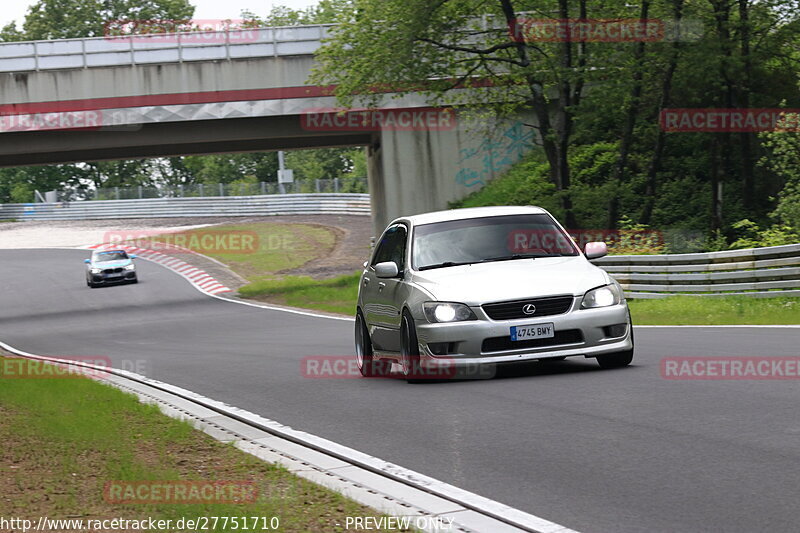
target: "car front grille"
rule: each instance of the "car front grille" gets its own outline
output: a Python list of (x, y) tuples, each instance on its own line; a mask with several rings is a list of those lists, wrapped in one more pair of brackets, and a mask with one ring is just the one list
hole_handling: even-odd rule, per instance
[(582, 343), (584, 339), (581, 330), (576, 329), (556, 331), (554, 337), (542, 339), (535, 339), (519, 341), (512, 341), (509, 336), (487, 338), (483, 340), (481, 351), (485, 353), (497, 352), (510, 350), (545, 347), (560, 345), (573, 344)]
[[(574, 299), (573, 296), (557, 296), (553, 297), (549, 297), (488, 304), (483, 305), (482, 308), (491, 319), (496, 320), (507, 320), (538, 317), (561, 314), (565, 313), (571, 308)], [(526, 313), (522, 310), (528, 305), (533, 305), (535, 309), (534, 313)]]
[(103, 272), (104, 274), (121, 273), (123, 270), (123, 268), (110, 268), (108, 269), (104, 269)]

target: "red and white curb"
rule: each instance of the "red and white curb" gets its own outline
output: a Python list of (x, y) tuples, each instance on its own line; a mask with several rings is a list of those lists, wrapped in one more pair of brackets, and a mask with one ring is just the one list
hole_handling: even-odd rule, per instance
[(134, 246), (104, 243), (88, 246), (87, 249), (100, 249), (104, 250), (115, 249), (122, 249), (137, 256), (157, 263), (177, 273), (188, 280), (197, 288), (203, 292), (212, 295), (228, 292), (232, 292), (232, 289), (224, 285), (206, 272), (174, 257), (152, 250)]

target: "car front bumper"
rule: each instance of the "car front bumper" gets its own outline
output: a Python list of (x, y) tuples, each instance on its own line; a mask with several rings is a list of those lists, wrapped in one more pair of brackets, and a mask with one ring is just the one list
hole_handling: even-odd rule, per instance
[(118, 275), (102, 274), (90, 274), (90, 282), (97, 284), (109, 284), (127, 282), (137, 280), (137, 274), (135, 270), (131, 271), (126, 271)]
[[(563, 314), (511, 320), (490, 320), (480, 307), (472, 307), (479, 320), (448, 323), (430, 323), (423, 319), (417, 321), (416, 328), (420, 346), (421, 362), (424, 366), (450, 365), (459, 366), (520, 362), (574, 356), (594, 357), (632, 349), (633, 344), (629, 312), (626, 303), (595, 309), (580, 309), (580, 298), (576, 298), (570, 310)], [(535, 325), (553, 323), (556, 336), (552, 339), (544, 339), (540, 342), (511, 341), (511, 326)], [(610, 326), (618, 326), (617, 331), (610, 331)]]

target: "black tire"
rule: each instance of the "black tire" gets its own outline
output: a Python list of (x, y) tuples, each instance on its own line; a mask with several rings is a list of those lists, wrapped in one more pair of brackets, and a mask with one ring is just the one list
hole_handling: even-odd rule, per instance
[(384, 361), (374, 358), (371, 340), (362, 313), (358, 309), (355, 321), (355, 344), (357, 365), (363, 377), (382, 377), (387, 376), (391, 368), (389, 364)]
[(420, 356), (418, 340), (413, 319), (407, 310), (403, 312), (401, 326), (401, 366), (403, 376), (408, 383), (420, 383), (422, 374), (420, 364)]
[(88, 287), (93, 289), (98, 287), (99, 286), (92, 282), (87, 280), (87, 285)]
[(630, 333), (632, 346), (630, 350), (610, 354), (601, 356), (597, 356), (597, 361), (600, 367), (604, 369), (610, 369), (623, 367), (628, 365), (632, 362), (634, 354), (634, 345), (633, 347), (634, 340), (631, 320), (629, 322)]
[(601, 368), (606, 369), (618, 368), (626, 366), (632, 362), (634, 352), (633, 349), (601, 356), (597, 356), (597, 361)]

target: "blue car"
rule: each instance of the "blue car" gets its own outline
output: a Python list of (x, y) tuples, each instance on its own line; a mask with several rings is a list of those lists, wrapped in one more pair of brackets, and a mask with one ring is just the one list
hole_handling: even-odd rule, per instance
[(104, 250), (102, 251), (94, 251), (91, 258), (83, 260), (87, 266), (86, 271), (86, 280), (87, 284), (91, 289), (100, 286), (121, 283), (137, 283), (138, 279), (135, 265), (132, 260), (137, 257), (134, 255), (128, 255), (126, 251), (122, 250)]

